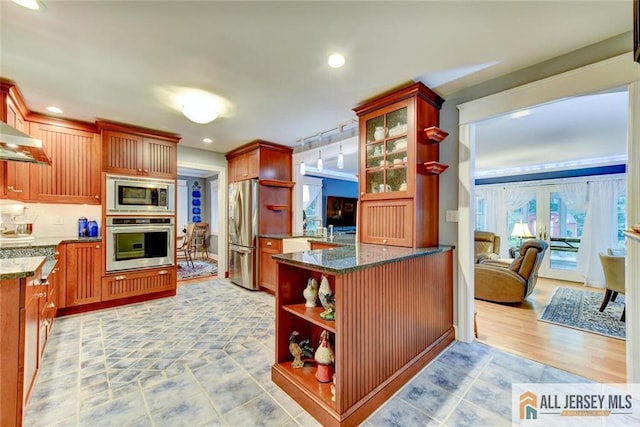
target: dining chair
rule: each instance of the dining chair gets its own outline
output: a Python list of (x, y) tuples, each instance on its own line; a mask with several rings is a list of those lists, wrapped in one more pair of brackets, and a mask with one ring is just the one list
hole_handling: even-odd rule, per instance
[[(625, 257), (599, 253), (600, 260), (604, 271), (606, 288), (603, 300), (599, 309), (600, 313), (604, 311), (610, 301), (615, 301), (619, 293), (624, 294), (625, 292)], [(620, 321), (625, 322), (626, 307), (624, 307)]]
[(183, 235), (181, 245), (176, 249), (183, 252), (185, 258), (188, 266), (190, 261), (192, 267), (194, 267), (193, 258), (192, 260), (191, 252), (192, 242), (194, 234), (194, 230), (196, 225), (195, 223), (191, 223), (186, 226), (184, 237)]

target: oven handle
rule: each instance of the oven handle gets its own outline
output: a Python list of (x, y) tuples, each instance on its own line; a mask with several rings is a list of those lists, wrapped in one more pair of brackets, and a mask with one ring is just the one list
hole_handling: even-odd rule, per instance
[(107, 231), (120, 233), (133, 232), (150, 232), (167, 231), (173, 234), (174, 227), (173, 225), (169, 226), (162, 225), (154, 226), (129, 226), (113, 225), (106, 227)]

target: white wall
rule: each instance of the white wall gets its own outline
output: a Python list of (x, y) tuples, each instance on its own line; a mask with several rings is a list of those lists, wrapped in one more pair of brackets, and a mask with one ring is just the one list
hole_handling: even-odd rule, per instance
[(101, 224), (101, 206), (91, 205), (63, 204), (55, 204), (25, 203), (25, 215), (32, 216), (36, 216), (34, 226), (33, 235), (37, 237), (76, 237), (78, 234), (78, 218), (85, 217), (89, 220), (93, 220), (97, 221), (99, 228), (99, 234), (101, 233), (103, 224)]

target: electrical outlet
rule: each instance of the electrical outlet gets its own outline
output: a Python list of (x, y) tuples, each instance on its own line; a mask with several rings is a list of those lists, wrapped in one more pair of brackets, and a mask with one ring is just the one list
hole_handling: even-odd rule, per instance
[(64, 223), (63, 217), (61, 216), (57, 216), (55, 221), (55, 225), (63, 225)]
[(446, 213), (446, 222), (458, 222), (458, 211), (456, 210), (447, 210)]

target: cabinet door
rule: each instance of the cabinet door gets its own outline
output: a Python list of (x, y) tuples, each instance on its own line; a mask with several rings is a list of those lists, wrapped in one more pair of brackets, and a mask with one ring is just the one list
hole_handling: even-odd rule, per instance
[(6, 164), (5, 186), (8, 199), (26, 201), (30, 200), (30, 172), (31, 164), (27, 163), (8, 161)]
[(412, 121), (413, 103), (402, 102), (393, 105), (379, 112), (373, 113), (361, 119), (361, 157), (361, 169), (365, 173), (360, 185), (360, 190), (363, 199), (381, 199), (406, 197), (413, 189), (409, 166), (413, 161), (415, 138)]
[(58, 126), (31, 123), (30, 135), (43, 141), (43, 147), (52, 161), (51, 166), (41, 165), (32, 165), (30, 177), (30, 200), (50, 203), (101, 204), (100, 178), (101, 150), (99, 135), (95, 133)]
[(102, 130), (102, 139), (103, 171), (113, 173), (129, 175), (143, 175), (143, 141), (141, 136), (122, 132), (107, 130)]
[(97, 302), (101, 301), (101, 243), (91, 242), (93, 243), (71, 243), (67, 244), (66, 255), (66, 306), (68, 307)]
[(24, 336), (24, 343), (22, 346), (24, 353), (23, 365), (24, 373), (24, 387), (23, 402), (26, 402), (34, 383), (39, 361), (39, 339), (40, 333), (39, 322), (42, 298), (40, 285), (35, 284), (33, 278), (29, 278), (26, 283), (25, 292), (25, 311)]
[(272, 259), (272, 255), (282, 253), (282, 241), (278, 239), (274, 239), (260, 238), (259, 241), (260, 262), (259, 269), (259, 285), (275, 293), (277, 282), (277, 262)]
[(393, 200), (365, 201), (361, 202), (361, 241), (365, 243), (384, 244), (396, 246), (412, 246), (413, 242), (414, 232), (413, 226), (414, 220), (413, 201), (409, 199), (397, 199)]
[(143, 157), (143, 174), (153, 177), (175, 179), (177, 175), (177, 147), (175, 143), (146, 137), (143, 140), (143, 148), (144, 152)]
[(228, 178), (230, 183), (235, 182), (237, 181), (237, 177), (238, 171), (237, 173), (238, 163), (238, 157), (234, 157), (234, 158), (228, 160)]
[(0, 332), (0, 378), (0, 426), (13, 426), (19, 424), (22, 406), (22, 387), (19, 383), (20, 357), (22, 343), (20, 337), (21, 326), (20, 322), (24, 315), (24, 302), (21, 298), (21, 283), (25, 279), (6, 279), (0, 281)]
[(327, 243), (315, 242), (311, 242), (310, 245), (311, 250), (322, 249), (332, 249), (339, 246), (339, 245)]
[(260, 172), (260, 153), (258, 149), (256, 149), (246, 154), (246, 179), (259, 178)]
[(104, 301), (132, 297), (151, 294), (158, 292), (176, 290), (176, 267), (166, 267), (166, 268), (141, 270), (132, 272), (125, 272), (109, 275), (102, 278), (102, 300)]

